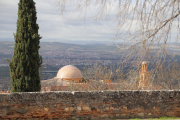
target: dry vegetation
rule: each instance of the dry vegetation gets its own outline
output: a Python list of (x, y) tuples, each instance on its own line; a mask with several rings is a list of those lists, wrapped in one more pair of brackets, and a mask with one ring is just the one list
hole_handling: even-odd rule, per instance
[[(85, 69), (84, 76), (85, 80), (92, 79), (97, 81), (103, 79), (111, 79), (113, 75), (119, 76), (114, 81), (120, 83), (117, 89), (121, 90), (128, 89), (133, 90), (137, 90), (138, 78), (138, 73), (141, 67), (142, 60), (148, 61), (151, 63), (149, 67), (151, 67), (151, 84), (162, 86), (153, 88), (154, 89), (158, 88), (165, 89), (180, 89), (180, 82), (179, 63), (174, 62), (170, 62), (167, 64), (163, 64), (168, 61), (166, 61), (168, 50), (169, 44), (173, 42), (177, 43), (179, 40), (179, 36), (180, 30), (179, 25), (180, 19), (179, 14), (180, 16), (180, 1), (178, 0), (126, 0), (67, 0), (58, 0), (56, 3), (59, 9), (61, 14), (66, 14), (66, 4), (71, 5), (73, 13), (78, 12), (81, 17), (85, 20), (88, 12), (93, 9), (97, 11), (95, 15), (93, 15), (95, 21), (108, 20), (106, 21), (112, 20), (115, 25), (116, 35), (113, 40), (115, 43), (119, 40), (123, 41), (123, 44), (115, 44), (119, 49), (120, 54), (124, 54), (121, 60), (122, 64), (116, 71), (112, 73), (112, 70), (105, 67), (99, 66), (92, 66), (91, 69)], [(91, 85), (93, 90), (107, 90), (107, 86), (100, 82), (94, 82)], [(123, 72), (123, 67), (127, 65), (131, 65), (129, 73), (125, 74)], [(73, 87), (74, 82), (68, 90), (76, 90), (80, 88)], [(127, 61), (131, 60), (136, 61), (131, 63)], [(173, 45), (179, 50), (179, 46)], [(136, 69), (132, 68), (135, 64)], [(150, 86), (146, 88), (146, 89), (150, 89)], [(173, 59), (173, 53), (172, 56), (172, 61)]]
[[(114, 83), (118, 83), (118, 85), (114, 85), (114, 87), (110, 87), (113, 89), (124, 90), (138, 90), (139, 78), (139, 72), (141, 69), (141, 68), (129, 70), (129, 72), (124, 74), (123, 69), (119, 69), (122, 67), (120, 67), (114, 71), (117, 71), (113, 73), (111, 69), (107, 69), (107, 67), (99, 66), (95, 65), (89, 70), (86, 69), (84, 73), (84, 78), (87, 79), (92, 79), (98, 81), (103, 79), (104, 80), (112, 79), (113, 77), (115, 78), (113, 82)], [(153, 68), (150, 71), (150, 85), (149, 85), (143, 89), (145, 90), (166, 89), (166, 90), (170, 89), (171, 90), (180, 88), (180, 64), (177, 62), (171, 62), (167, 65), (169, 66), (161, 65), (157, 70)], [(156, 69), (156, 66), (155, 67)], [(117, 77), (114, 77), (115, 76)]]
[[(96, 65), (98, 64), (95, 65), (88, 68), (84, 68), (83, 73), (83, 78), (84, 76), (82, 83), (69, 83), (69, 86), (65, 89), (63, 90), (70, 91), (96, 91), (101, 90), (99, 91), (105, 90), (141, 90), (139, 89), (138, 89), (139, 79), (139, 74), (138, 70), (131, 70), (127, 73), (124, 73), (122, 68), (120, 67), (113, 71), (112, 69), (106, 66)], [(169, 66), (165, 66), (161, 65), (155, 74), (154, 69), (151, 70), (150, 85), (149, 85), (143, 89), (145, 90), (157, 90), (155, 89), (162, 90), (172, 90), (179, 89), (180, 87), (180, 72), (179, 74), (180, 68), (180, 64), (176, 62), (173, 62), (169, 63)], [(10, 86), (10, 81), (8, 78), (7, 80), (2, 82), (3, 86), (2, 86), (0, 91), (6, 91), (10, 89), (8, 86)], [(113, 83), (107, 83), (106, 85), (106, 80), (112, 80), (113, 77), (114, 79), (115, 80), (111, 82)], [(48, 85), (51, 86), (62, 86), (56, 83), (53, 85), (51, 85), (52, 83)], [(101, 82), (100, 80), (105, 80), (105, 82)], [(58, 80), (54, 80), (52, 81), (56, 81)], [(60, 90), (59, 88), (56, 90)]]
[[(83, 79), (82, 83), (70, 83), (70, 85), (65, 89), (63, 90), (70, 91), (94, 91), (113, 90), (143, 90), (138, 88), (139, 82), (139, 73), (138, 71), (142, 69), (136, 70), (131, 70), (127, 73), (124, 73), (122, 69), (120, 69), (120, 67), (115, 70), (115, 72), (111, 72), (114, 71), (110, 68), (107, 68), (107, 66), (103, 66), (99, 65), (96, 64), (96, 65), (90, 67), (83, 70), (83, 75), (84, 79)], [(180, 76), (179, 72), (180, 64), (176, 62), (173, 62), (169, 63), (169, 66), (160, 66), (156, 73), (153, 71), (154, 69), (151, 70), (150, 83), (148, 86), (144, 87), (143, 91), (144, 90), (172, 90), (179, 89), (180, 85), (180, 79), (179, 81)], [(113, 80), (112, 83), (106, 83), (110, 79), (114, 78), (114, 82)], [(101, 82), (101, 80), (106, 80), (103, 82)], [(59, 88), (57, 89), (53, 89), (55, 90), (59, 90)]]
[[(128, 76), (124, 81), (131, 85), (128, 86), (136, 86), (133, 84), (137, 84), (137, 80), (138, 72), (140, 69), (142, 61), (149, 61), (151, 70), (151, 83), (153, 84), (162, 86), (162, 89), (179, 89), (179, 70), (178, 72), (179, 63), (172, 62), (175, 55), (171, 53), (172, 61), (167, 63), (168, 46), (172, 43), (174, 43), (174, 47), (178, 50), (179, 48), (178, 44), (179, 40), (179, 35), (180, 31), (179, 27), (180, 17), (180, 7), (179, 9), (180, 4), (179, 0), (143, 0), (118, 0), (120, 1), (114, 0), (58, 0), (56, 4), (59, 9), (61, 14), (66, 14), (66, 8), (68, 4), (73, 8), (68, 10), (68, 12), (72, 10), (73, 14), (79, 13), (79, 16), (85, 20), (87, 19), (88, 13), (90, 13), (92, 9), (98, 11), (90, 17), (93, 17), (95, 21), (99, 21), (103, 20), (112, 21), (115, 25), (116, 36), (112, 40), (116, 43), (116, 41), (123, 41), (122, 44), (115, 44), (119, 49), (120, 54), (124, 54), (121, 60), (122, 64), (121, 69), (128, 64), (132, 68), (126, 76)], [(98, 73), (100, 78), (108, 78), (105, 76), (111, 77), (111, 69), (107, 74), (106, 72), (102, 73), (103, 69), (99, 70), (98, 66), (94, 73), (93, 79), (98, 79)], [(176, 67), (173, 67), (173, 63), (177, 65)], [(128, 62), (133, 59), (134, 62)], [(133, 68), (135, 63), (136, 69)], [(122, 76), (122, 72), (118, 75)], [(105, 73), (107, 75), (102, 75)], [(91, 70), (88, 72), (92, 72)], [(129, 88), (134, 89), (135, 88)]]

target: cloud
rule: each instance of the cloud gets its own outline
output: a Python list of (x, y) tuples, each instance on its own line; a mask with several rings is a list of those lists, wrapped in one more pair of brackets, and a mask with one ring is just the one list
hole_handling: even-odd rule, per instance
[[(60, 40), (92, 40), (99, 41), (103, 40), (104, 41), (114, 37), (113, 29), (114, 27), (111, 23), (108, 25), (106, 21), (103, 21), (95, 22), (92, 16), (95, 15), (96, 10), (92, 10), (88, 11), (88, 15), (84, 21), (82, 17), (79, 17), (79, 11), (75, 12), (74, 13), (70, 4), (67, 4), (66, 8), (66, 12), (63, 16), (59, 14), (61, 12), (57, 9), (59, 8), (57, 4), (58, 0), (34, 0), (36, 4), (37, 18), (37, 24), (38, 22), (40, 28), (39, 31), (40, 36), (43, 36), (42, 41), (53, 40), (59, 40), (60, 42), (64, 42)], [(13, 33), (16, 33), (16, 25), (18, 17), (18, 6), (19, 0), (1, 0), (0, 3), (0, 40), (7, 39), (12, 39), (14, 42), (14, 38)]]
[[(131, 32), (133, 32), (141, 29), (140, 27), (140, 23), (137, 18), (137, 17), (132, 21), (132, 17), (133, 16), (129, 16), (128, 15), (127, 20), (120, 19), (122, 18), (117, 19), (118, 15), (118, 8), (119, 10), (124, 9), (120, 7), (119, 8), (117, 3), (107, 5), (107, 11), (102, 15), (106, 16), (102, 18), (102, 20), (96, 21), (95, 20), (94, 16), (98, 14), (98, 10), (97, 6), (92, 5), (94, 4), (88, 5), (92, 8), (87, 8), (87, 10), (86, 15), (85, 12), (81, 13), (81, 11), (74, 11), (74, 7), (75, 5), (70, 1), (72, 0), (66, 0), (69, 1), (66, 5), (66, 11), (62, 16), (60, 13), (58, 2), (60, 0), (34, 0), (36, 4), (37, 18), (37, 22), (39, 25), (40, 29), (39, 30), (39, 34), (44, 38), (40, 39), (43, 41), (52, 40), (63, 42), (65, 42), (61, 40), (92, 40), (96, 41), (98, 40), (103, 41), (108, 40), (115, 37), (114, 35), (116, 34), (117, 30), (121, 30), (119, 31), (125, 34), (122, 34), (123, 38), (127, 33), (130, 23), (132, 22), (131, 30)], [(9, 39), (14, 40), (13, 32), (14, 33), (16, 33), (16, 25), (18, 17), (18, 6), (19, 0), (0, 0), (0, 40)], [(172, 28), (173, 35), (174, 35), (176, 31), (176, 27)], [(127, 11), (119, 15), (126, 16)], [(105, 20), (105, 17), (108, 17), (111, 19)], [(130, 9), (132, 9), (133, 8), (131, 4)], [(119, 21), (120, 25), (120, 27), (119, 28), (118, 23)], [(83, 19), (84, 17), (85, 16), (85, 20)], [(121, 25), (125, 25), (122, 27)]]

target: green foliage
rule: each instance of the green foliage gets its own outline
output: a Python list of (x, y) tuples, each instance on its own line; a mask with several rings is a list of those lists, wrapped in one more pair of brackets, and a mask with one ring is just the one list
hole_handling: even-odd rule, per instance
[(17, 27), (16, 34), (14, 34), (15, 41), (14, 52), (12, 59), (12, 61), (9, 61), (10, 72), (11, 82), (11, 92), (29, 92), (40, 91), (41, 89), (40, 79), (39, 72), (39, 67), (41, 66), (42, 62), (42, 57), (40, 56), (38, 51), (40, 47), (39, 45), (41, 37), (40, 37), (38, 33), (38, 28), (39, 30), (38, 24), (36, 24), (37, 16), (36, 18), (36, 13), (35, 2), (32, 0), (20, 0), (18, 6), (19, 6), (18, 10), (18, 14)]

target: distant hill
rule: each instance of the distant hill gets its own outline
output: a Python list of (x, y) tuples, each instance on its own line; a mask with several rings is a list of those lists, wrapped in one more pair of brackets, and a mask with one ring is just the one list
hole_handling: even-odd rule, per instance
[[(41, 52), (54, 51), (67, 51), (74, 52), (91, 51), (95, 51), (114, 52), (117, 48), (114, 46), (116, 45), (110, 44), (111, 45), (107, 44), (100, 43), (94, 44), (89, 44), (83, 45), (73, 44), (57, 42), (41, 42), (40, 44), (41, 48), (40, 49), (40, 54)], [(0, 53), (3, 49), (4, 52), (4, 50), (8, 50), (13, 51), (14, 49), (14, 42), (4, 41), (0, 41)]]
[[(114, 41), (110, 40), (106, 41), (102, 41), (88, 40), (74, 40), (60, 39), (62, 40), (57, 39), (53, 40), (49, 39), (44, 39), (42, 38), (40, 42), (42, 43), (43, 42), (57, 42), (71, 44), (81, 45), (96, 44), (114, 44)], [(10, 39), (6, 38), (8, 39), (0, 38), (0, 41), (13, 42), (14, 42), (14, 39)], [(118, 44), (122, 43), (118, 41), (117, 41)]]
[(4, 41), (0, 41), (0, 49), (3, 50), (7, 49), (10, 50), (14, 50), (14, 42)]

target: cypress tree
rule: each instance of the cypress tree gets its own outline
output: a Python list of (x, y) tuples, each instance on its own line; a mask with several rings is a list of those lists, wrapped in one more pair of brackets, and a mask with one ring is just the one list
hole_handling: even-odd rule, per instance
[(38, 51), (40, 47), (39, 45), (41, 37), (40, 37), (38, 33), (38, 28), (39, 30), (38, 24), (36, 24), (37, 16), (36, 18), (36, 13), (35, 2), (32, 0), (20, 0), (18, 6), (18, 14), (17, 27), (16, 34), (14, 34), (15, 41), (14, 52), (13, 56), (12, 57), (12, 61), (9, 61), (10, 72), (11, 82), (11, 92), (32, 92), (39, 91), (41, 90), (41, 86), (39, 72), (39, 67), (41, 66), (42, 62), (42, 57), (40, 56)]

